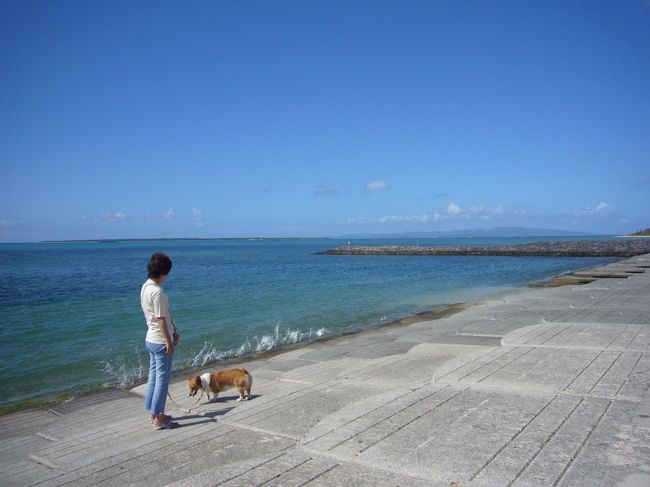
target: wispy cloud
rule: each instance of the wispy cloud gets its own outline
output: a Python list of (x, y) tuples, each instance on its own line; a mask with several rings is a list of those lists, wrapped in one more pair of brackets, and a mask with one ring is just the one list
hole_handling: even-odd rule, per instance
[(387, 215), (382, 216), (379, 221), (381, 223), (404, 223), (408, 224), (421, 223), (427, 223), (431, 221), (434, 221), (440, 217), (434, 219), (434, 215), (424, 213), (418, 216), (409, 216)]
[(89, 221), (121, 222), (129, 220), (141, 221), (142, 220), (172, 220), (177, 216), (176, 211), (172, 208), (168, 208), (165, 212), (161, 213), (142, 213), (144, 214), (127, 213), (123, 211), (111, 211), (98, 214), (92, 214), (82, 215), (82, 220)]
[(389, 183), (383, 180), (375, 180), (367, 183), (364, 190), (367, 193), (385, 190), (389, 189)]
[(7, 219), (1, 218), (0, 221), (0, 227), (4, 227), (9, 226), (9, 221)]
[(348, 218), (346, 222), (348, 225), (352, 225), (366, 223), (367, 220), (365, 218), (361, 217), (351, 217), (353, 218)]
[(579, 209), (575, 209), (573, 212), (573, 217), (605, 217), (611, 215), (613, 211), (612, 205), (602, 202), (595, 207), (587, 207)]
[(407, 225), (414, 225), (441, 222), (463, 221), (472, 222), (506, 222), (510, 224), (519, 223), (544, 222), (548, 224), (576, 224), (582, 222), (605, 222), (628, 223), (629, 219), (617, 213), (612, 204), (602, 201), (599, 204), (571, 210), (563, 213), (542, 213), (532, 212), (522, 207), (508, 207), (500, 203), (493, 206), (481, 204), (465, 207), (459, 205), (455, 202), (451, 202), (445, 206), (436, 210), (417, 214), (407, 215), (385, 214), (376, 221), (383, 224), (394, 223), (399, 223)]
[(498, 204), (494, 206), (490, 207), (483, 204), (467, 207), (462, 207), (454, 202), (450, 202), (447, 206), (431, 212), (423, 212), (417, 215), (384, 215), (379, 220), (380, 223), (424, 224), (432, 222), (458, 220), (494, 220), (509, 217), (523, 217), (529, 215), (526, 210), (519, 208), (508, 209), (502, 204)]
[(200, 228), (205, 226), (204, 213), (202, 209), (194, 208), (192, 210), (192, 215), (193, 221), (195, 226)]
[(487, 220), (500, 218), (506, 216), (524, 216), (527, 214), (526, 210), (520, 209), (507, 209), (500, 203), (492, 207), (482, 204), (466, 207), (462, 207), (452, 201), (446, 207), (441, 210), (433, 212), (433, 219), (476, 219)]
[(340, 191), (329, 181), (322, 181), (318, 186), (314, 192), (314, 196), (319, 197), (337, 197), (340, 195)]
[(83, 220), (92, 221), (105, 221), (112, 222), (123, 221), (131, 218), (129, 215), (121, 211), (117, 211), (113, 212), (107, 212), (99, 214), (93, 215), (83, 215), (82, 218)]

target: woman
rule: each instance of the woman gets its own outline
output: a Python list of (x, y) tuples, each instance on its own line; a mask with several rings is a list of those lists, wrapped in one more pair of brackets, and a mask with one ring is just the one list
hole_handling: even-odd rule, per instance
[(161, 285), (167, 279), (172, 267), (172, 262), (166, 255), (154, 252), (147, 266), (148, 272), (148, 279), (143, 285), (141, 291), (141, 303), (148, 329), (145, 341), (146, 347), (150, 353), (150, 366), (147, 390), (144, 403), (145, 409), (149, 411), (151, 420), (157, 430), (175, 428), (179, 424), (172, 421), (172, 417), (164, 413), (167, 394), (171, 373), (174, 348), (180, 339), (169, 309), (168, 299)]

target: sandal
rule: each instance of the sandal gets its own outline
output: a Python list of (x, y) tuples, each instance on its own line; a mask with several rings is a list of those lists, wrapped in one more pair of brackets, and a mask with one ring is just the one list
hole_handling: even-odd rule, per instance
[[(172, 419), (174, 418), (170, 415), (164, 415), (164, 418), (166, 422), (174, 420)], [(152, 415), (150, 418), (151, 423), (154, 424), (155, 424), (155, 416)]]
[(173, 429), (177, 427), (178, 427), (179, 424), (170, 420), (168, 422), (163, 425), (157, 426), (154, 424), (155, 429), (158, 430)]

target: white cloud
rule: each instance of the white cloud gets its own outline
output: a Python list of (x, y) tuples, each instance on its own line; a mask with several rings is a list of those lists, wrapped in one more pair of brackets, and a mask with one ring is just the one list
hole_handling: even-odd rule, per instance
[(107, 221), (111, 222), (122, 221), (126, 220), (130, 216), (125, 213), (121, 211), (115, 212), (107, 212), (97, 215), (84, 216), (83, 218), (84, 220)]
[(463, 211), (459, 206), (452, 202), (447, 207), (444, 211), (448, 214), (452, 216), (456, 216), (462, 213)]
[(608, 216), (612, 213), (613, 209), (612, 205), (604, 202), (600, 202), (595, 208), (589, 207), (574, 210), (572, 215), (575, 217), (603, 217)]
[(340, 194), (339, 190), (329, 181), (322, 181), (318, 186), (314, 192), (314, 196), (319, 197), (338, 197)]
[(434, 215), (429, 215), (424, 213), (417, 216), (405, 216), (389, 215), (385, 215), (380, 218), (380, 223), (426, 223), (434, 219)]
[(589, 206), (562, 213), (553, 214), (535, 213), (523, 208), (511, 207), (499, 203), (494, 206), (488, 206), (481, 204), (465, 207), (452, 202), (438, 209), (429, 212), (407, 215), (385, 214), (375, 222), (385, 224), (395, 224), (414, 225), (438, 222), (492, 222), (496, 224), (514, 225), (529, 224), (533, 222), (537, 224), (554, 225), (570, 223), (575, 224), (590, 222), (609, 222), (621, 224), (629, 223), (629, 219), (622, 215), (618, 214), (610, 203), (603, 201), (593, 207)]
[(4, 219), (0, 219), (0, 226), (4, 227), (9, 226), (9, 221), (3, 218)]
[(366, 219), (362, 217), (355, 217), (351, 218), (348, 218), (346, 222), (349, 225), (365, 223), (366, 221)]
[(86, 221), (96, 221), (119, 222), (127, 220), (170, 220), (176, 218), (176, 211), (172, 208), (170, 208), (162, 214), (158, 213), (146, 213), (138, 214), (126, 213), (122, 211), (106, 212), (99, 214), (83, 215), (81, 218)]
[(193, 207), (192, 212), (194, 224), (197, 227), (202, 227), (205, 225), (204, 218), (204, 213), (202, 209), (194, 208)]
[(596, 211), (608, 211), (611, 209), (611, 205), (608, 204), (604, 202), (602, 202), (596, 207)]
[(418, 215), (384, 215), (379, 220), (380, 223), (390, 223), (421, 224), (440, 221), (465, 220), (491, 220), (504, 219), (510, 217), (515, 217), (519, 218), (527, 216), (526, 210), (522, 209), (509, 209), (500, 203), (493, 207), (488, 207), (483, 204), (464, 208), (451, 201), (446, 207), (434, 211), (430, 213), (422, 213)]
[(365, 192), (373, 192), (378, 191), (385, 190), (389, 189), (389, 185), (386, 181), (380, 180), (374, 180), (376, 181), (371, 181), (366, 184), (365, 188)]

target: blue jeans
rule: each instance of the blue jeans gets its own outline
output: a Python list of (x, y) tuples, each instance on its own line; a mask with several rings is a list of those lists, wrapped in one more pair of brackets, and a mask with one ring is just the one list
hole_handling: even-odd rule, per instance
[(171, 373), (173, 355), (167, 355), (165, 344), (156, 344), (145, 341), (146, 347), (150, 354), (150, 366), (147, 391), (145, 395), (144, 406), (151, 414), (163, 414), (165, 410), (165, 406), (167, 394)]

